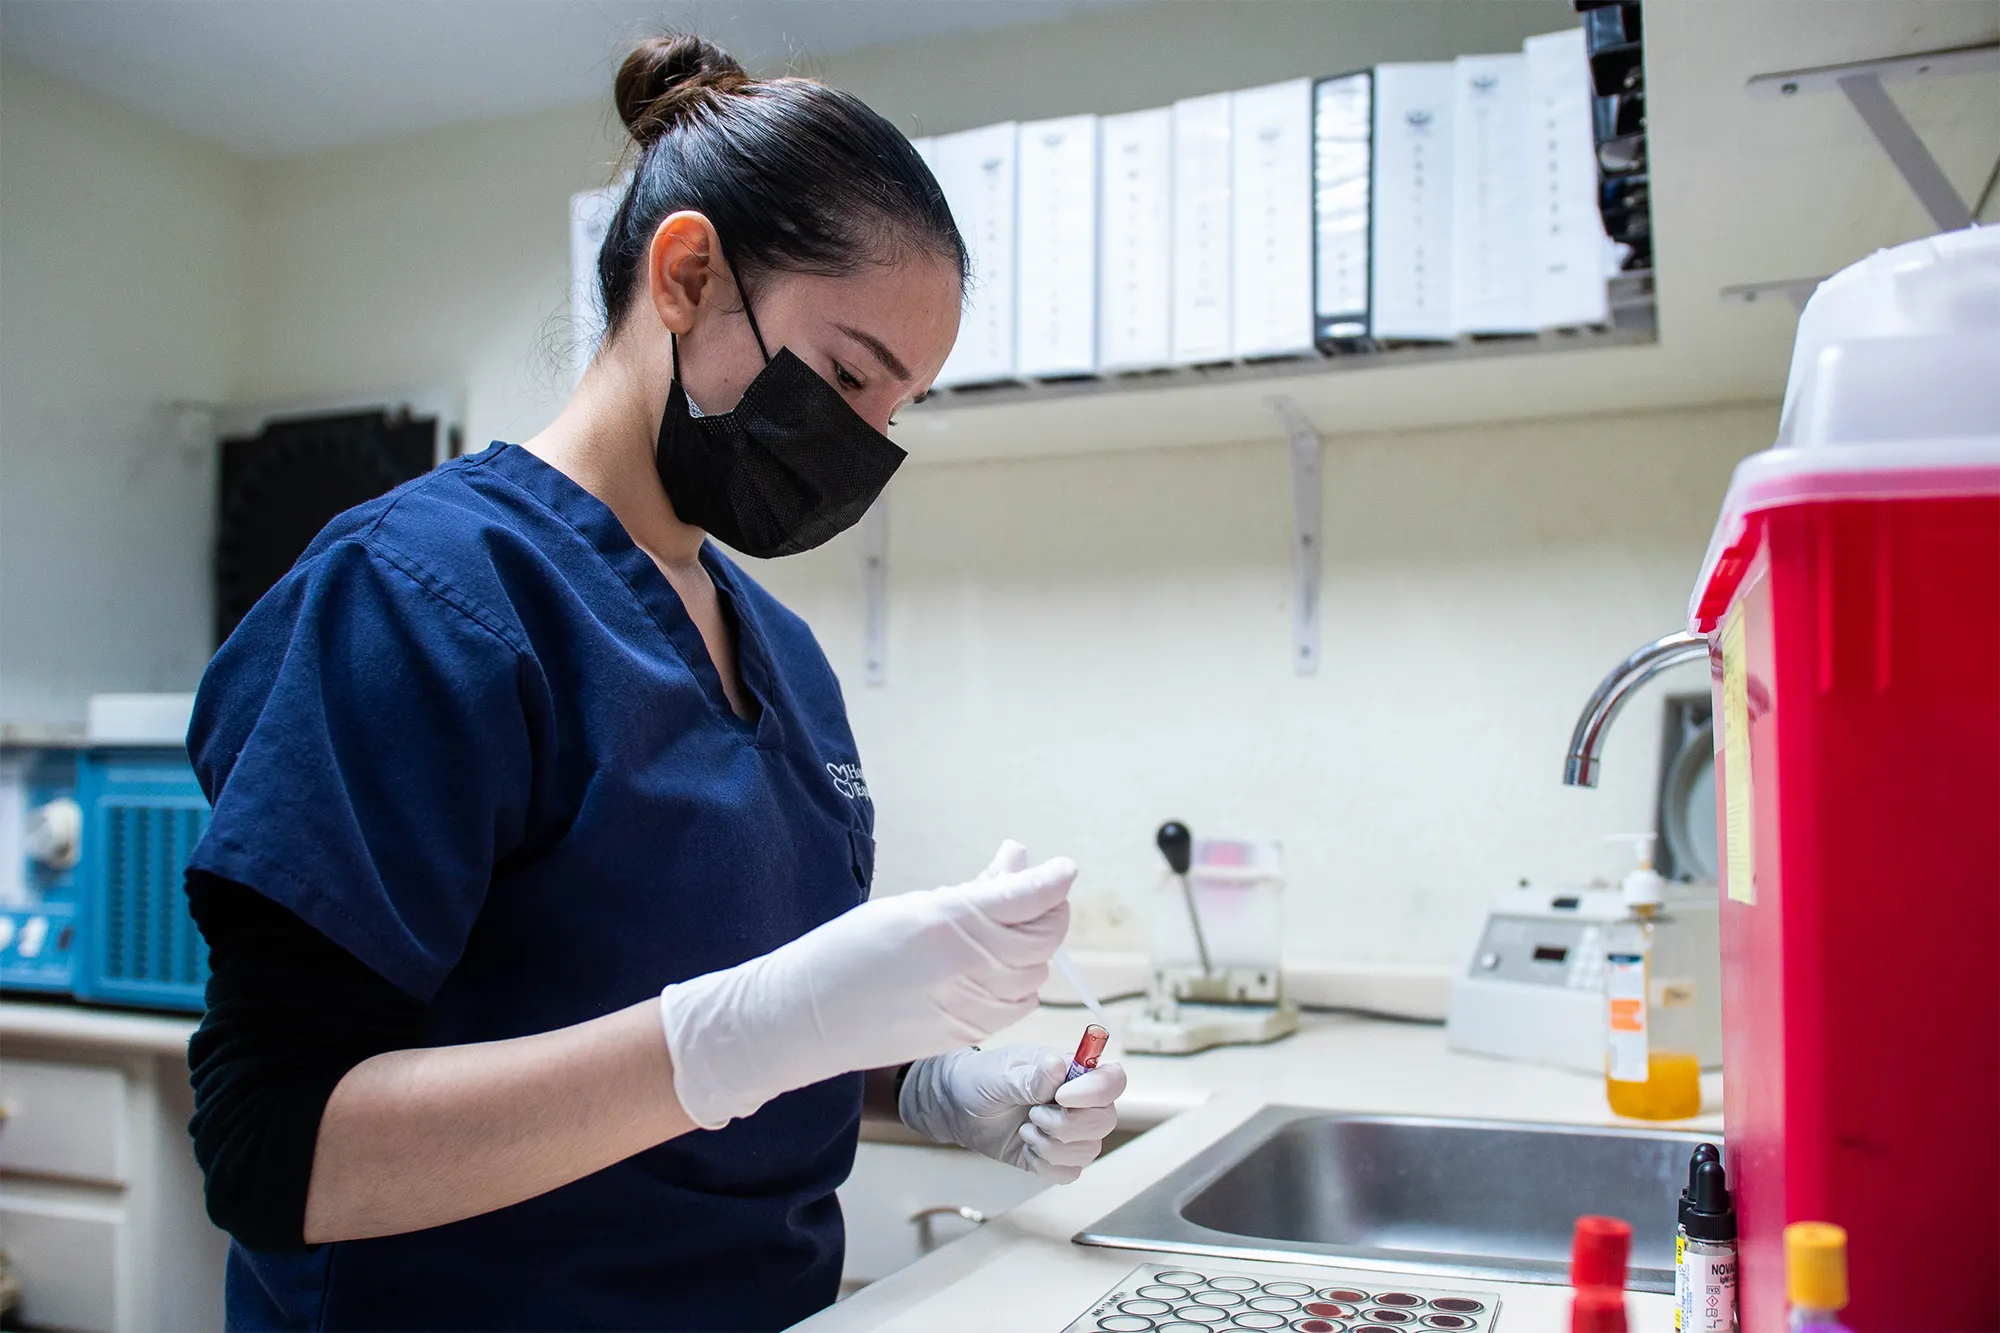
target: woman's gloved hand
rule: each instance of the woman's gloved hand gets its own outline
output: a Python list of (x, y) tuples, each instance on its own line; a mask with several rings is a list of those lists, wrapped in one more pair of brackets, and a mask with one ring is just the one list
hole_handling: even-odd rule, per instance
[(915, 1062), (903, 1083), (898, 1109), (905, 1125), (936, 1142), (956, 1144), (1061, 1184), (1073, 1181), (1101, 1151), (1103, 1139), (1117, 1126), (1115, 1102), (1127, 1086), (1124, 1068), (1109, 1062), (1064, 1084), (1071, 1055), (1058, 1047), (1022, 1043), (985, 1050), (963, 1049)]
[(987, 872), (969, 884), (871, 900), (767, 955), (666, 988), (661, 997), (662, 1017), (680, 1103), (697, 1125), (711, 1129), (748, 1114), (776, 1095), (844, 1073), (898, 1065), (979, 1040), (1032, 1011), (1051, 956), (1068, 931), (1067, 896), (1077, 868), (1064, 857), (1024, 870), (1025, 850), (1004, 842)]

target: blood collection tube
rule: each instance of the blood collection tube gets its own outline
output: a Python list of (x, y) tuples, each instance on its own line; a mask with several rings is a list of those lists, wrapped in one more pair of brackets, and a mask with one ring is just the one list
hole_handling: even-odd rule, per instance
[(1090, 1024), (1086, 1029), (1069, 1066), (1064, 1082), (1074, 1079), (1096, 1068), (1108, 1043), (1109, 1035), (1107, 1028), (1097, 1024)]

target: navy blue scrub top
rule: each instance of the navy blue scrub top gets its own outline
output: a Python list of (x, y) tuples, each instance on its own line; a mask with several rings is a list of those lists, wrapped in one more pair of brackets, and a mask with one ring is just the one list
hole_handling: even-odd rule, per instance
[[(188, 742), (215, 817), (190, 864), (263, 892), (429, 1007), (431, 1044), (478, 1042), (547, 1031), (631, 1006), (671, 983), (758, 957), (858, 904), (872, 876), (872, 812), (837, 681), (808, 627), (710, 545), (701, 556), (736, 627), (741, 677), (762, 708), (754, 723), (733, 714), (698, 631), (665, 578), (602, 503), (530, 452), (498, 443), (337, 518), (230, 636), (203, 678)], [(693, 1132), (515, 1207), (420, 1232), (264, 1254), (233, 1244), (226, 1273), (230, 1328), (776, 1330), (833, 1301), (844, 1243), (836, 1190), (853, 1164), (862, 1082), (855, 1073), (787, 1094), (718, 1132)]]

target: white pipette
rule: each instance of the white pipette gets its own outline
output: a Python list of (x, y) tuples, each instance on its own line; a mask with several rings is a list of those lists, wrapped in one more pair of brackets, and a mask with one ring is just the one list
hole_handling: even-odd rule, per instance
[(1077, 993), (1083, 1003), (1107, 1030), (1110, 1025), (1110, 1018), (1077, 967), (1064, 946), (1057, 946), (1052, 961), (1057, 970)]

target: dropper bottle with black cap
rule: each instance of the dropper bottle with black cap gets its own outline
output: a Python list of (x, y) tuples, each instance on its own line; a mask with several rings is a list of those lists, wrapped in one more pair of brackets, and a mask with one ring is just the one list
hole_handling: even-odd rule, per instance
[(1690, 1208), (1690, 1194), (1693, 1188), (1696, 1168), (1703, 1162), (1719, 1162), (1721, 1158), (1720, 1150), (1714, 1144), (1702, 1143), (1695, 1147), (1690, 1158), (1687, 1183), (1679, 1193), (1675, 1258), (1675, 1290), (1674, 1327), (1677, 1333), (1683, 1329), (1684, 1311), (1690, 1308), (1688, 1294), (1689, 1266), (1686, 1253), (1688, 1219)]
[(1723, 1164), (1718, 1160), (1696, 1160), (1691, 1164), (1691, 1178), (1682, 1228), (1686, 1240), (1682, 1248), (1686, 1279), (1681, 1286), (1680, 1333), (1737, 1333), (1737, 1222)]

